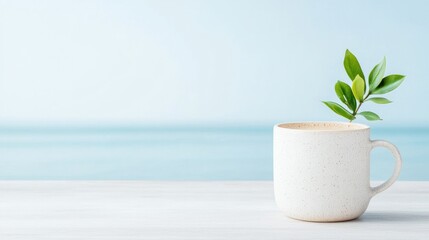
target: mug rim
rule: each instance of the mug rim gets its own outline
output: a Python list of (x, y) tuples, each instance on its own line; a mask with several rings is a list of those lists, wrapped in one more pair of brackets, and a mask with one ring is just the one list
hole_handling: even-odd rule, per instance
[(344, 122), (332, 121), (305, 121), (303, 122), (290, 122), (275, 124), (275, 128), (284, 130), (288, 131), (309, 132), (343, 132), (358, 131), (367, 130), (371, 128), (365, 124), (355, 123)]

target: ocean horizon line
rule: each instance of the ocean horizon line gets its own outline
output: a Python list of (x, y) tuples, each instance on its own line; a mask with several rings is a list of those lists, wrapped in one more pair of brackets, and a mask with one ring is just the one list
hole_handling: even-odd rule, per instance
[[(264, 132), (273, 128), (274, 124), (251, 124), (247, 123), (207, 124), (138, 124), (133, 123), (97, 124), (35, 124), (0, 124), (0, 133), (22, 133), (24, 132), (31, 133), (67, 132), (138, 132), (142, 131), (146, 132), (159, 131), (168, 131), (177, 132), (188, 131), (192, 132), (197, 131), (236, 131), (240, 132), (245, 131), (262, 131)], [(373, 130), (409, 131), (413, 131), (420, 130), (425, 132), (429, 130), (429, 125), (418, 125), (408, 124), (404, 126), (404, 124), (386, 125), (385, 126), (379, 125), (371, 126), (370, 124), (366, 124)]]

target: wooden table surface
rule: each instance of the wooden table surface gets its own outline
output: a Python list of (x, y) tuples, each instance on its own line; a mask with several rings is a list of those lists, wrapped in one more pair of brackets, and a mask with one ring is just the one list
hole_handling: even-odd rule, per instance
[(398, 182), (385, 192), (373, 198), (366, 213), (357, 220), (339, 223), (315, 223), (303, 222), (287, 218), (276, 208), (273, 198), (272, 182), (163, 182), (141, 181), (0, 181), (0, 240), (15, 239), (47, 240), (74, 239), (119, 239), (123, 240), (138, 239), (247, 239), (379, 239), (429, 239), (429, 182)]

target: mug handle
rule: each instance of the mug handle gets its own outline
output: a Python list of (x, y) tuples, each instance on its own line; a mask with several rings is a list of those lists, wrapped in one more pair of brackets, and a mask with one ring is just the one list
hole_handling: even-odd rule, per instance
[(402, 165), (402, 159), (399, 151), (397, 147), (393, 144), (387, 141), (381, 140), (374, 140), (372, 141), (371, 142), (371, 150), (375, 148), (376, 147), (383, 147), (389, 149), (393, 155), (396, 161), (395, 168), (393, 173), (391, 177), (386, 181), (380, 185), (375, 187), (371, 187), (372, 195), (373, 196), (385, 190), (391, 186), (397, 179), (399, 176)]

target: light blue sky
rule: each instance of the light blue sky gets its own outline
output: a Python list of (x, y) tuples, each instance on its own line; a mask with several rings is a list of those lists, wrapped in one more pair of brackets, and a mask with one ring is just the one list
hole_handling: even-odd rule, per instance
[(429, 4), (424, 1), (213, 1), (106, 1), (102, 0), (76, 1), (44, 1), (0, 0), (0, 120), (6, 122), (15, 121), (74, 122), (209, 123), (265, 123), (308, 120), (342, 120), (321, 104), (319, 100), (336, 100), (333, 85), (338, 79), (347, 80), (342, 64), (343, 53), (347, 47), (358, 56), (366, 73), (385, 56), (387, 57), (387, 73), (401, 73), (408, 76), (400, 88), (388, 96), (395, 103), (387, 105), (368, 104), (364, 109), (376, 111), (385, 119), (383, 124), (424, 124), (429, 121), (426, 99), (429, 89), (428, 70), (429, 18), (427, 14)]

